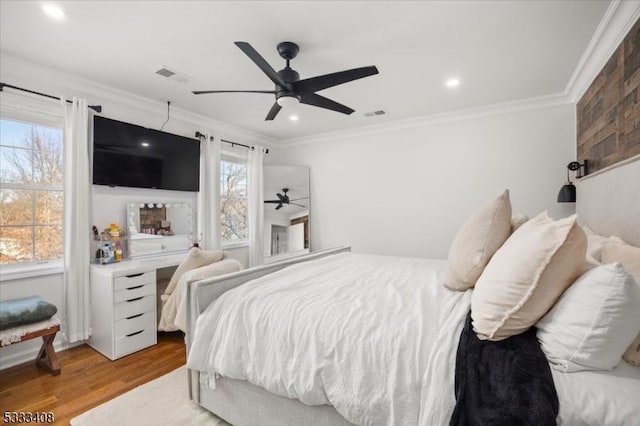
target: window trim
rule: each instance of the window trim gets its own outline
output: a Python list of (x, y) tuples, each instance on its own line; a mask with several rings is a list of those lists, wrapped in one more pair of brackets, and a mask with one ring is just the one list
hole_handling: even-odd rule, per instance
[[(10, 96), (5, 98), (3, 93), (3, 98), (0, 102), (0, 120), (7, 120), (32, 125), (57, 129), (62, 132), (62, 144), (63, 166), (64, 168), (64, 136), (65, 132), (63, 111), (58, 104), (42, 103), (19, 96)], [(33, 277), (64, 273), (64, 217), (61, 222), (43, 224), (35, 221), (35, 210), (31, 224), (17, 225), (0, 225), (0, 229), (5, 227), (26, 226), (34, 229), (40, 226), (59, 226), (63, 228), (62, 254), (60, 258), (45, 260), (33, 260), (28, 262), (8, 263), (0, 263), (0, 282)], [(0, 182), (0, 190), (22, 190), (31, 191), (62, 192), (64, 197), (64, 184), (48, 185), (33, 183)], [(32, 208), (35, 209), (35, 199), (34, 197)], [(16, 148), (8, 145), (2, 145), (8, 148)], [(35, 256), (35, 241), (33, 248)]]
[(36, 262), (9, 264), (0, 264), (0, 283), (22, 279), (43, 276), (60, 274), (64, 273), (64, 259), (53, 260)]
[(223, 242), (220, 247), (223, 249), (228, 249), (226, 250), (241, 248), (249, 247), (249, 243), (248, 239), (246, 240), (241, 240), (226, 242), (227, 243)]

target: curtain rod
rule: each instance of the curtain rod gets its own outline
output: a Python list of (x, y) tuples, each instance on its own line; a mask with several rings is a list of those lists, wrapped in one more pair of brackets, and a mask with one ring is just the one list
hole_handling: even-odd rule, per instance
[[(227, 143), (232, 145), (232, 147), (235, 146), (240, 146), (254, 151), (255, 147), (235, 142), (229, 141), (224, 139), (220, 139), (221, 142)], [(195, 137), (199, 139), (206, 136), (204, 134), (198, 131), (195, 132)], [(269, 154), (269, 149), (264, 148), (265, 154)], [(210, 136), (210, 140), (214, 140), (214, 138)]]
[[(8, 88), (29, 93), (56, 100), (60, 100), (60, 98), (55, 96), (23, 88), (0, 82), (0, 93), (4, 90), (5, 87)], [(99, 113), (102, 112), (102, 105), (90, 105), (87, 107)], [(67, 103), (72, 103), (72, 100), (66, 100)]]

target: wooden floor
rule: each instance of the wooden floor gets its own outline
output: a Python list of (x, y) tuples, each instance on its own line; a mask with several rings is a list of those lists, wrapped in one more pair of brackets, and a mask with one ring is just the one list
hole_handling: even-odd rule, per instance
[(115, 361), (111, 361), (85, 344), (59, 353), (58, 354), (62, 370), (60, 375), (54, 377), (35, 365), (35, 361), (13, 367), (0, 371), (0, 417), (5, 412), (54, 412), (56, 424), (68, 426), (70, 419), (117, 396), (167, 373), (185, 364), (185, 351), (184, 338), (181, 332), (173, 333), (158, 333), (158, 344)]

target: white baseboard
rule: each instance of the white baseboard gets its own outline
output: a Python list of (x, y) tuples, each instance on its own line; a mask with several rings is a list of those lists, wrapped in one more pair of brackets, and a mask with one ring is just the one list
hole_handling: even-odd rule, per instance
[[(0, 371), (23, 363), (32, 362), (34, 363), (40, 347), (35, 348), (31, 347), (30, 348), (4, 356), (0, 348)], [(54, 343), (54, 348), (57, 353), (84, 343), (82, 342), (77, 344), (69, 345), (60, 341), (59, 343)], [(13, 345), (18, 345), (21, 343), (16, 343)]]

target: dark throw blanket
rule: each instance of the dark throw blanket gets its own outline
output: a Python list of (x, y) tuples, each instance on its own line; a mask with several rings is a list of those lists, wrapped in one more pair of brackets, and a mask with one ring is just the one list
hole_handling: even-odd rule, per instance
[(471, 317), (470, 312), (460, 337), (457, 353), (455, 373), (455, 388), (456, 404), (449, 426), (530, 425), (534, 426), (555, 425), (559, 408), (559, 404), (551, 372), (546, 358), (541, 350), (533, 327), (524, 333), (498, 342), (479, 340), (471, 327)]

